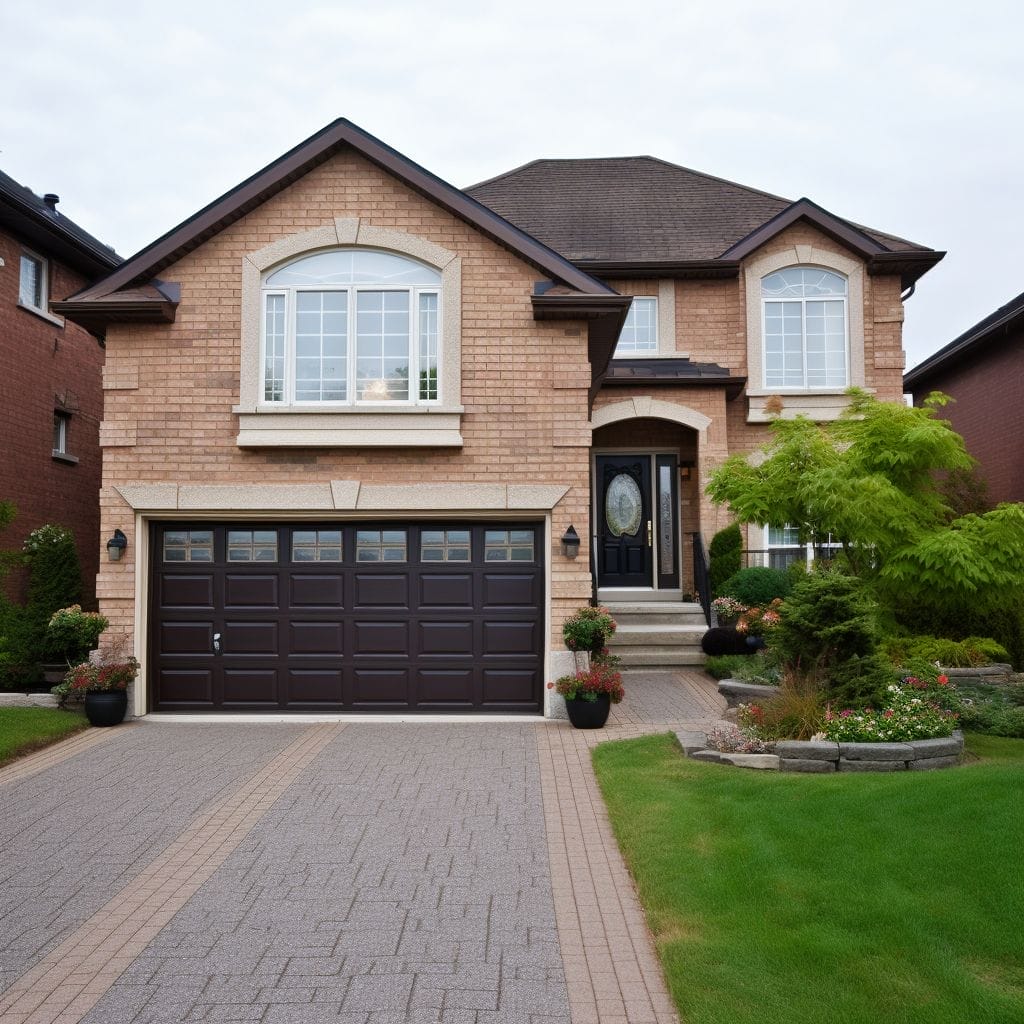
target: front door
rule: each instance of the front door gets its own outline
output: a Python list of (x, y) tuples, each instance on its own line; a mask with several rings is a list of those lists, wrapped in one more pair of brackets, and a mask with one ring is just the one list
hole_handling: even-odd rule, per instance
[(649, 455), (599, 455), (596, 460), (598, 505), (598, 519), (599, 587), (651, 587), (653, 583), (653, 530), (651, 516), (651, 461)]

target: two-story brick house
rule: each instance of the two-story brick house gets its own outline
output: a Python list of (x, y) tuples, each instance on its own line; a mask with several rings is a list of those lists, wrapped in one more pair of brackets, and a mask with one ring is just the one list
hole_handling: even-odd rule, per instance
[[(82, 565), (84, 600), (92, 602), (98, 563), (100, 463), (98, 433), (102, 410), (103, 349), (96, 336), (52, 311), (52, 302), (66, 297), (119, 264), (120, 257), (57, 210), (58, 198), (54, 193), (41, 197), (0, 171), (0, 428), (4, 436), (3, 456), (0, 460), (0, 499), (13, 501), (19, 514), (3, 539), (5, 548), (19, 547), (32, 530), (48, 522), (72, 528)], [(15, 576), (8, 582), (16, 593), (22, 581)]]
[(174, 229), (98, 283), (59, 306), (64, 314), (107, 334), (103, 533), (127, 535), (126, 557), (101, 567), (102, 609), (134, 639), (144, 667), (135, 709), (537, 711), (545, 706), (544, 681), (569, 666), (559, 625), (593, 595), (675, 603), (693, 586), (688, 534), (711, 535), (725, 520), (701, 494), (708, 473), (727, 453), (750, 450), (764, 439), (773, 395), (783, 394), (784, 412), (837, 416), (850, 383), (896, 400), (901, 396), (901, 293), (942, 254), (845, 222), (805, 200), (792, 203), (654, 160), (541, 161), (464, 192), (449, 185), (347, 121), (337, 121)]

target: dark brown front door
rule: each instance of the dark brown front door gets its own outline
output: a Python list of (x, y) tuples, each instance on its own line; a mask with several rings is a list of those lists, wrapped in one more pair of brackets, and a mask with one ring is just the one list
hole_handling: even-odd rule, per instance
[(652, 569), (651, 468), (649, 455), (600, 455), (596, 460), (598, 485), (599, 559), (599, 585), (603, 587), (652, 587)]
[(152, 603), (149, 670), (151, 706), (156, 710), (320, 711), (540, 711), (543, 661), (543, 531), (537, 523), (327, 523), (155, 524), (152, 529)]

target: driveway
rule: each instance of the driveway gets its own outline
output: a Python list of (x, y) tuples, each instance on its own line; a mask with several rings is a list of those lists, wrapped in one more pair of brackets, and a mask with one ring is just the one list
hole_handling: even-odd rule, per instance
[(631, 695), (602, 733), (579, 733), (561, 723), (489, 723), (170, 724), (148, 721), (86, 734), (0, 771), (0, 1018), (7, 1024), (221, 1021), (479, 1024), (490, 1022), (656, 1024), (675, 1020), (629, 876), (611, 836), (590, 767), (588, 743), (717, 718), (714, 692), (698, 675), (659, 673), (627, 680)]

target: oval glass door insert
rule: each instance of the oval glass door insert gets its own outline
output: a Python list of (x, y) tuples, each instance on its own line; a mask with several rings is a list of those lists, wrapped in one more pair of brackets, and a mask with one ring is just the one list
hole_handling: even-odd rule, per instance
[(635, 536), (639, 530), (642, 518), (642, 496), (636, 481), (628, 473), (622, 472), (614, 477), (607, 488), (605, 513), (608, 527), (613, 536)]

